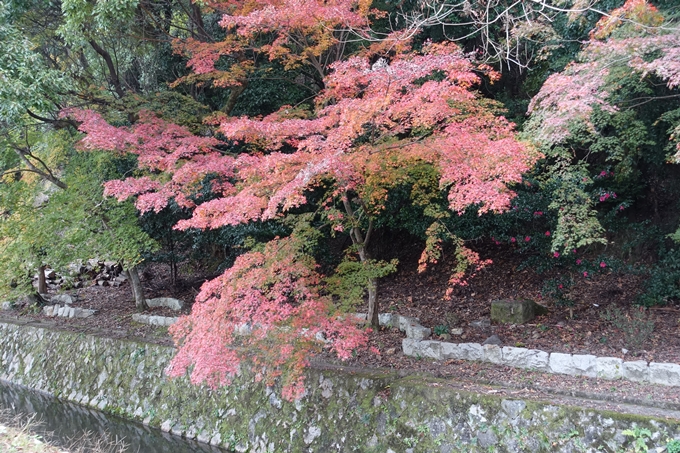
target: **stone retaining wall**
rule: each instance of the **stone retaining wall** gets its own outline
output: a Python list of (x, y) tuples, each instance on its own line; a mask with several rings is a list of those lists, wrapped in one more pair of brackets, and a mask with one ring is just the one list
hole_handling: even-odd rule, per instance
[(679, 414), (668, 412), (669, 418), (661, 419), (503, 396), (498, 390), (485, 394), (463, 390), (446, 381), (422, 376), (402, 377), (396, 373), (366, 370), (359, 371), (312, 369), (307, 374), (307, 393), (300, 401), (290, 402), (282, 401), (280, 387), (267, 387), (244, 374), (229, 386), (216, 390), (190, 384), (186, 378), (168, 380), (163, 372), (174, 352), (172, 348), (153, 344), (116, 340), (29, 326), (0, 323), (0, 379), (43, 391), (69, 401), (93, 407), (175, 433), (240, 452), (363, 452), (367, 453), (468, 452), (538, 452), (619, 451), (634, 440), (625, 434), (626, 429), (645, 428), (650, 429), (655, 447), (664, 447), (671, 438), (680, 438)]
[(680, 365), (673, 363), (660, 363), (641, 361), (627, 361), (613, 357), (600, 357), (584, 354), (548, 353), (540, 350), (505, 346), (501, 347), (493, 344), (482, 345), (477, 343), (455, 343), (427, 340), (430, 335), (430, 330), (420, 325), (417, 319), (396, 315), (385, 315), (383, 324), (397, 327), (408, 335), (402, 342), (403, 353), (408, 356), (429, 358), (437, 360), (450, 360), (448, 359), (479, 361), (549, 373), (609, 379), (620, 379), (671, 386), (680, 386)]

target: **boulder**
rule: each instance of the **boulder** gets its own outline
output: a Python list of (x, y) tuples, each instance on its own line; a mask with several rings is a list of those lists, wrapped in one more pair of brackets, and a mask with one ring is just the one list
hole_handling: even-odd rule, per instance
[(176, 311), (180, 310), (184, 307), (184, 302), (180, 300), (174, 298), (164, 297), (149, 299), (146, 300), (148, 307), (166, 307)]
[(67, 294), (58, 294), (60, 295), (55, 295), (51, 297), (50, 301), (53, 303), (70, 305), (74, 302), (72, 296), (71, 296)]
[(482, 344), (485, 345), (492, 345), (501, 346), (503, 343), (499, 336), (494, 334), (485, 340)]
[(493, 301), (491, 305), (491, 319), (493, 322), (510, 324), (523, 324), (532, 320), (536, 315), (544, 313), (546, 309), (533, 301), (526, 299), (514, 300), (510, 299)]

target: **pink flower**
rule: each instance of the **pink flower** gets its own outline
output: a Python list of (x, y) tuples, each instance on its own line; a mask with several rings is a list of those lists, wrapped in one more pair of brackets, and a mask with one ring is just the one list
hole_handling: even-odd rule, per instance
[(534, 211), (534, 216), (538, 216), (536, 217), (543, 215), (543, 212), (541, 211), (536, 211), (535, 213)]
[(583, 275), (584, 277), (588, 277), (588, 272), (585, 272), (584, 270)]
[(545, 236), (550, 237), (548, 236), (552, 236), (551, 235), (550, 231), (546, 231), (545, 234)]
[(515, 243), (516, 241), (515, 237), (511, 237), (510, 240), (510, 242)]
[(554, 258), (558, 258), (560, 255), (560, 253), (558, 252), (554, 252), (553, 255)]
[(604, 177), (605, 175), (606, 177), (607, 173), (606, 171), (602, 171), (600, 174), (600, 176)]
[(575, 254), (577, 253), (577, 250), (575, 249), (574, 248), (572, 252)]
[(601, 267), (599, 268), (604, 268), (606, 267), (606, 263), (604, 262), (600, 262), (599, 266)]
[(562, 283), (561, 285), (560, 283), (558, 286), (559, 289), (562, 289), (563, 287)]
[(524, 242), (529, 242), (530, 240), (530, 236), (526, 236), (524, 240), (526, 241)]
[(577, 259), (576, 262), (577, 265), (580, 265), (582, 261), (580, 260), (582, 259)]

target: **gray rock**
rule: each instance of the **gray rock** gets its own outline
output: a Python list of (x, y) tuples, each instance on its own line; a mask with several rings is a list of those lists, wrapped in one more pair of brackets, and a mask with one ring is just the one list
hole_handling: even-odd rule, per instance
[(549, 354), (541, 350), (512, 347), (502, 347), (503, 363), (510, 366), (520, 368), (537, 370), (538, 371), (547, 371), (549, 364)]
[(415, 323), (409, 323), (406, 328), (406, 333), (407, 337), (412, 338), (416, 340), (423, 340), (430, 337), (431, 333), (431, 329), (424, 327), (419, 324)]
[(174, 424), (175, 423), (171, 420), (165, 420), (161, 425), (160, 429), (164, 432), (170, 432)]
[(431, 358), (437, 360), (442, 360), (442, 346), (441, 342), (437, 341), (421, 341), (419, 347), (420, 352), (421, 356)]
[(132, 320), (136, 322), (147, 324), (148, 324), (148, 315), (141, 314), (137, 313), (134, 313), (132, 316)]
[(641, 382), (648, 382), (650, 377), (649, 368), (646, 361), (633, 361), (629, 362), (623, 362), (623, 374), (624, 378), (632, 381)]
[(382, 326), (390, 327), (394, 327), (396, 322), (398, 324), (397, 320), (395, 315), (391, 313), (381, 313), (383, 314), (379, 314), (379, 324)]
[(519, 415), (526, 407), (526, 402), (519, 400), (504, 400), (501, 402), (501, 406), (504, 412), (508, 415), (510, 419), (516, 419)]
[(43, 314), (48, 317), (52, 317), (53, 315), (54, 306), (46, 306), (44, 307), (43, 308)]
[(87, 318), (95, 314), (95, 310), (89, 309), (75, 308), (74, 317), (79, 318)]
[(311, 444), (315, 439), (321, 435), (321, 429), (318, 427), (314, 426), (310, 426), (307, 432), (308, 433), (304, 435), (303, 440), (307, 446), (308, 445)]
[(597, 377), (610, 380), (619, 379), (623, 377), (623, 360), (619, 358), (609, 357), (599, 357), (595, 359), (596, 363), (596, 371)]
[(659, 363), (651, 362), (649, 365), (649, 381), (656, 384), (676, 386), (680, 386), (680, 365), (672, 363)]
[(549, 359), (549, 368), (550, 372), (560, 374), (565, 374), (572, 375), (574, 370), (573, 371), (572, 363), (571, 354), (557, 353), (551, 353)]
[(491, 323), (488, 319), (480, 319), (482, 320), (478, 320), (470, 322), (470, 326), (475, 328), (484, 329), (490, 327)]
[(485, 430), (481, 430), (477, 432), (477, 437), (479, 445), (482, 449), (487, 449), (491, 450), (493, 446), (498, 443), (498, 438), (494, 432), (490, 428)]
[(4, 310), (12, 310), (13, 308), (13, 303), (9, 301), (3, 301), (1, 305), (1, 309)]
[(400, 331), (406, 332), (407, 326), (413, 323), (418, 324), (419, 324), (419, 319), (400, 315), (397, 315), (397, 325)]
[(221, 435), (218, 431), (210, 440), (210, 445), (216, 446), (220, 445), (222, 441), (221, 439)]
[(495, 345), (499, 346), (503, 344), (502, 340), (498, 336), (494, 334), (485, 340), (482, 344), (485, 345)]
[(576, 355), (557, 353), (551, 353), (549, 361), (549, 368), (552, 373), (565, 374), (575, 376), (580, 376), (597, 377), (597, 366), (596, 357), (592, 355)]
[[(402, 341), (402, 348), (404, 355), (408, 356), (413, 357), (420, 355), (420, 341), (414, 340), (410, 338), (404, 338)], [(443, 343), (446, 344), (448, 343)]]
[(593, 355), (583, 355), (573, 354), (572, 357), (572, 366), (574, 370), (575, 375), (578, 375), (590, 377), (597, 377), (597, 363), (596, 361), (597, 357)]
[(162, 298), (147, 299), (146, 302), (149, 307), (166, 307), (176, 311), (178, 311), (182, 309), (184, 305), (184, 302), (175, 298), (161, 297)]
[(530, 300), (509, 300), (497, 300), (492, 302), (491, 307), (491, 321), (493, 322), (513, 324), (523, 324), (533, 319), (536, 315), (536, 303)]
[(51, 302), (54, 303), (62, 304), (66, 304), (70, 305), (74, 302), (72, 296), (71, 296), (67, 294), (61, 294), (53, 296), (52, 295)]
[(484, 357), (483, 361), (489, 362), (495, 364), (502, 364), (502, 350), (498, 345), (494, 344), (483, 344)]
[(461, 343), (457, 344), (453, 343), (442, 343), (441, 347), (442, 349), (442, 358), (445, 359), (472, 360), (484, 360), (484, 351), (481, 345), (476, 343)]
[(449, 330), (450, 335), (456, 336), (459, 336), (463, 334), (463, 328), (453, 328)]

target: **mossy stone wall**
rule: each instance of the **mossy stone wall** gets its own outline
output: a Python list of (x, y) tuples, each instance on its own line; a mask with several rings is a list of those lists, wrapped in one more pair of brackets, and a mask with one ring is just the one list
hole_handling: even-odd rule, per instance
[(242, 452), (413, 452), (537, 452), (618, 451), (630, 444), (632, 438), (623, 434), (625, 429), (646, 428), (652, 431), (655, 445), (663, 446), (669, 438), (680, 437), (680, 428), (675, 420), (666, 420), (471, 393), (450, 387), (443, 381), (420, 377), (399, 377), (396, 373), (363, 371), (359, 372), (311, 369), (307, 378), (308, 393), (297, 402), (283, 402), (279, 388), (268, 388), (243, 375), (230, 386), (216, 390), (191, 385), (186, 378), (168, 380), (163, 372), (173, 354), (173, 348), (151, 344), (111, 339), (0, 322), (0, 379), (46, 392), (66, 400), (90, 406), (172, 432)]

